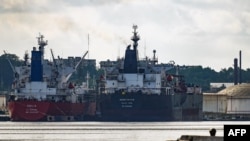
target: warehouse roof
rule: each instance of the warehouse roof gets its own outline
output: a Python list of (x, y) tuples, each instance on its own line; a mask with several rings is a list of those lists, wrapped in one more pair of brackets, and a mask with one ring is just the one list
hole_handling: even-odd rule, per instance
[(229, 96), (250, 96), (250, 83), (243, 83), (245, 84), (241, 84), (230, 86), (218, 92), (218, 94), (225, 94)]

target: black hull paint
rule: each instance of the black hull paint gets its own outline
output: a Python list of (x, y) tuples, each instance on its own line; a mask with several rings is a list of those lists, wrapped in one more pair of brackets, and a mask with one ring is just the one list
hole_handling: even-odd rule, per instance
[(187, 94), (165, 95), (149, 95), (138, 93), (133, 93), (121, 94), (117, 93), (115, 94), (101, 94), (100, 97), (99, 107), (100, 107), (99, 111), (101, 112), (100, 119), (103, 121), (197, 121), (202, 120), (202, 95), (192, 94)]

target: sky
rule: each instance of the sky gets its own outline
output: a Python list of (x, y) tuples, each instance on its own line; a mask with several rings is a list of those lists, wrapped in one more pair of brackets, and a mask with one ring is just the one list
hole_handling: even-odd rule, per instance
[[(23, 58), (25, 52), (30, 53), (33, 47), (37, 47), (37, 38), (41, 33), (48, 42), (45, 53), (45, 58), (52, 59), (50, 49), (52, 49), (55, 56), (59, 56), (63, 58), (81, 56), (87, 51), (89, 51), (85, 59), (97, 59), (97, 65), (100, 61), (111, 60), (115, 60), (119, 57), (123, 57), (127, 46), (133, 42), (130, 39), (133, 31), (132, 26), (137, 24), (140, 37), (138, 49), (139, 53), (139, 58), (152, 57), (154, 48), (156, 51), (156, 55), (158, 59), (158, 63), (166, 63), (173, 61), (178, 65), (199, 65), (219, 71), (226, 68), (233, 67), (234, 59), (239, 59), (239, 52), (242, 51), (242, 69), (250, 68), (250, 30), (250, 0), (145, 0), (0, 0), (0, 49)], [(0, 56), (5, 52), (1, 51)]]

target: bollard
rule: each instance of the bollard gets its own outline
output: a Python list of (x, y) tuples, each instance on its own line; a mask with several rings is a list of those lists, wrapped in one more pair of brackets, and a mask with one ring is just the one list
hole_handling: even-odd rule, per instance
[(210, 135), (211, 136), (215, 136), (216, 134), (216, 129), (213, 128), (209, 131)]

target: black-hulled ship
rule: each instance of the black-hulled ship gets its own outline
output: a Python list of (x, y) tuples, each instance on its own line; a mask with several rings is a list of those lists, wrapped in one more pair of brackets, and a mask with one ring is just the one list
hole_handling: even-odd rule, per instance
[(183, 79), (183, 77), (177, 73), (171, 74), (167, 72), (177, 67), (174, 63), (158, 64), (157, 58), (155, 56), (156, 51), (154, 49), (152, 59), (147, 58), (139, 60), (137, 46), (138, 48), (138, 42), (140, 38), (137, 32), (137, 27), (135, 24), (132, 29), (134, 29), (132, 39), (134, 45), (128, 45), (125, 54), (125, 58), (121, 58), (115, 61), (111, 61), (109, 60), (100, 62), (100, 66), (104, 71), (104, 75), (100, 77), (99, 86), (99, 97), (100, 95), (98, 110), (100, 113), (101, 120), (106, 121), (195, 121), (202, 120), (202, 99), (203, 101), (202, 91), (200, 87), (193, 85), (187, 85)]

